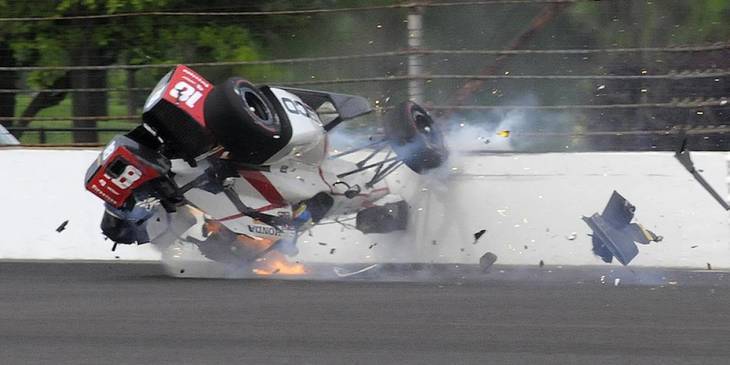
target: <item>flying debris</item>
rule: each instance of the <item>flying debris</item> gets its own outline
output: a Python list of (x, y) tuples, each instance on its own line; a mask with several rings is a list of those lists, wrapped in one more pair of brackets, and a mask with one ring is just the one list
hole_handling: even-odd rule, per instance
[(730, 205), (704, 178), (701, 174), (702, 170), (696, 170), (694, 164), (691, 159), (690, 152), (687, 148), (687, 138), (685, 137), (675, 154), (675, 158), (681, 163), (686, 170), (692, 174), (695, 179), (726, 211), (730, 211)]
[(497, 132), (497, 135), (504, 138), (508, 138), (510, 136), (511, 132), (508, 130), (504, 130)]
[(542, 260), (539, 261), (539, 266), (540, 268), (544, 267), (544, 261)]
[(333, 268), (334, 271), (337, 276), (343, 278), (343, 277), (347, 277), (359, 274), (370, 270), (378, 266), (377, 264), (372, 264), (374, 265), (371, 265), (356, 271), (350, 272), (345, 271), (345, 269), (338, 267)]
[(480, 258), (479, 263), (480, 266), (483, 272), (487, 272), (491, 267), (497, 260), (497, 256), (493, 253), (491, 252), (487, 252)]
[(647, 244), (661, 241), (662, 237), (655, 234), (637, 223), (630, 223), (634, 216), (636, 208), (617, 192), (614, 191), (602, 214), (596, 213), (589, 217), (582, 218), (593, 232), (592, 239), (594, 253), (607, 263), (611, 263), (614, 257), (623, 265), (628, 265), (638, 254), (638, 249), (636, 243)]
[(67, 225), (69, 222), (69, 220), (67, 220), (63, 222), (56, 228), (56, 232), (60, 233), (61, 232), (65, 230)]
[(474, 240), (473, 244), (476, 244), (479, 239), (487, 232), (485, 231), (487, 230), (483, 229), (475, 233), (474, 234)]

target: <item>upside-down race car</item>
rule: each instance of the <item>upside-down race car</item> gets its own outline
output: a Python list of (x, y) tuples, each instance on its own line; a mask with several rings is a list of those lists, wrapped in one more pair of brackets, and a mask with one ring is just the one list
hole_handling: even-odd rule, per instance
[[(384, 178), (403, 164), (419, 174), (438, 167), (448, 158), (442, 133), (424, 109), (412, 102), (405, 102), (386, 114), (382, 137), (362, 147), (335, 154), (328, 149), (328, 132), (342, 122), (372, 112), (369, 102), (363, 97), (292, 88), (254, 85), (241, 78), (231, 78), (215, 86), (187, 66), (180, 65), (164, 76), (150, 94), (143, 108), (143, 123), (129, 133), (114, 137), (89, 168), (85, 180), (86, 188), (106, 203), (101, 225), (103, 233), (117, 244), (151, 243), (163, 246), (182, 240), (194, 244), (204, 256), (215, 261), (233, 264), (250, 262), (274, 250), (290, 255), (296, 253), (297, 237), (324, 218), (356, 213), (356, 227), (366, 233), (385, 233), (406, 228), (408, 204), (401, 200), (376, 206), (375, 202), (390, 193)], [(363, 156), (359, 161), (351, 161), (354, 151)], [(193, 229), (199, 234), (185, 234)]]

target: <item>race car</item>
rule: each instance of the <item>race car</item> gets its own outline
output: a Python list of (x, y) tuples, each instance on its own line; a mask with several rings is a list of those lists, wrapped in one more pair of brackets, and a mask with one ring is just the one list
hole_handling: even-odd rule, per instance
[(106, 202), (101, 225), (102, 233), (116, 244), (141, 244), (151, 242), (162, 249), (180, 241), (196, 246), (202, 255), (214, 261), (236, 265), (249, 263), (273, 251), (289, 255), (297, 254), (297, 238), (325, 218), (356, 214), (355, 227), (365, 233), (386, 233), (407, 228), (408, 204), (402, 200), (379, 204), (379, 200), (390, 193), (385, 178), (403, 164), (420, 175), (441, 166), (449, 158), (442, 132), (424, 108), (408, 100), (385, 113), (382, 137), (372, 138), (363, 146), (336, 153), (329, 148), (328, 134), (341, 123), (374, 111), (364, 97), (293, 88), (252, 84), (241, 77), (233, 77), (214, 85), (189, 67), (178, 65), (160, 80), (144, 104), (141, 125), (126, 134), (114, 137), (87, 170), (85, 188)]

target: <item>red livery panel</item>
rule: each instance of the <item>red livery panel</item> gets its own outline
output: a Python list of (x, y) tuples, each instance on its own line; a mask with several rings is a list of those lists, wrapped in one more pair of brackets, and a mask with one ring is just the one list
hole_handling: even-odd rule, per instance
[(86, 188), (93, 193), (108, 203), (118, 208), (122, 206), (125, 202), (132, 194), (135, 189), (147, 182), (161, 176), (159, 171), (153, 167), (146, 164), (125, 147), (121, 146), (114, 148), (114, 144), (110, 144), (100, 157), (101, 161), (101, 165), (91, 179), (87, 181)]
[(163, 92), (162, 98), (173, 104), (190, 115), (196, 121), (202, 126), (206, 125), (204, 117), (204, 102), (209, 92), (213, 89), (213, 85), (204, 78), (189, 68), (183, 65), (179, 65), (175, 70), (166, 88)]

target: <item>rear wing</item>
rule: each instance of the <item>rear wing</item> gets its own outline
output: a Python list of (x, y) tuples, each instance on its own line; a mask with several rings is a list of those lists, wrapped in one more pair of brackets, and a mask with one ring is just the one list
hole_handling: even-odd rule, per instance
[(306, 104), (318, 113), (324, 124), (325, 131), (329, 131), (343, 121), (355, 118), (372, 112), (372, 108), (366, 98), (359, 96), (303, 89), (284, 87), (276, 87), (297, 95)]

